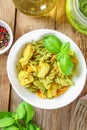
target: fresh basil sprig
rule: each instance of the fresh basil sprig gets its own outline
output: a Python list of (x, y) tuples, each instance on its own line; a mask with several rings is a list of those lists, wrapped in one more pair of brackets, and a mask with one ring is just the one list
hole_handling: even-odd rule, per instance
[(15, 112), (0, 112), (0, 128), (3, 130), (40, 130), (40, 127), (36, 127), (38, 126), (34, 123), (33, 122), (32, 120), (34, 116), (35, 112), (32, 106), (29, 104), (23, 101), (22, 104), (21, 102)]
[(64, 54), (69, 54), (70, 50), (70, 42), (65, 42), (67, 43), (63, 43), (61, 47), (60, 52)]
[(56, 58), (59, 63), (60, 67), (61, 70), (64, 74), (69, 76), (72, 72), (74, 65), (74, 63), (73, 63), (71, 58), (69, 54), (70, 50), (70, 42), (62, 43), (61, 40), (54, 35), (53, 34), (49, 34), (51, 35), (48, 35), (44, 37), (43, 36), (42, 42), (44, 46), (48, 51), (52, 53), (56, 53)]
[(58, 53), (60, 50), (62, 44), (61, 40), (56, 37), (55, 35), (49, 34), (45, 36), (44, 37), (42, 40), (43, 44), (48, 51), (52, 53)]

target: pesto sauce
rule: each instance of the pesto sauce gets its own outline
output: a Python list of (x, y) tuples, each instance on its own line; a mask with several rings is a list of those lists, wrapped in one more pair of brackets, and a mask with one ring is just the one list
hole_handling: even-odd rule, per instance
[[(79, 22), (79, 20), (78, 20), (73, 12), (72, 7), (72, 0), (66, 0), (66, 11), (67, 17), (72, 26), (81, 33), (85, 34), (86, 36), (87, 34), (87, 25), (84, 25)], [(82, 0), (83, 1), (87, 1), (87, 0)], [(79, 0), (79, 1), (80, 1), (80, 0)]]
[(87, 0), (79, 0), (79, 4), (80, 8), (79, 6), (81, 13), (82, 11), (82, 13), (87, 19)]

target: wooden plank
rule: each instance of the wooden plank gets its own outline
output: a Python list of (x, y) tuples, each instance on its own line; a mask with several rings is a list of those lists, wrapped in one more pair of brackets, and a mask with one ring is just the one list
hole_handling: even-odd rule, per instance
[[(8, 110), (9, 104), (10, 89), (10, 84), (7, 76), (6, 67), (7, 58), (8, 52), (2, 55), (0, 55), (0, 108), (1, 112), (3, 110)], [(11, 0), (0, 0), (0, 19), (8, 23), (11, 28), (12, 28), (13, 31), (14, 29), (14, 23), (15, 9), (13, 5)]]
[(34, 119), (35, 123), (36, 123), (41, 126), (42, 130), (59, 130), (58, 127), (59, 124), (58, 119), (59, 114), (58, 113), (58, 109), (52, 110), (48, 110), (35, 108), (35, 112), (36, 111)]
[(87, 95), (85, 96), (81, 98), (80, 98), (75, 108), (75, 111), (73, 113), (72, 118), (70, 122), (70, 125), (69, 130), (86, 130), (87, 128), (87, 124), (86, 120), (87, 116)]
[(55, 29), (55, 15), (56, 9), (54, 9), (50, 14), (42, 17), (35, 17), (27, 16), (23, 14), (18, 11), (17, 15), (17, 19), (16, 24), (17, 22), (16, 27), (16, 39), (20, 37), (22, 35), (33, 30), (45, 28), (51, 29)]

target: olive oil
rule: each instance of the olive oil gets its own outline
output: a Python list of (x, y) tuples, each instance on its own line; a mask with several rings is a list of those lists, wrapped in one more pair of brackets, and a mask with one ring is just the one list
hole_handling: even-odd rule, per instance
[(14, 4), (16, 7), (18, 9), (23, 13), (27, 15), (34, 16), (42, 16), (48, 13), (54, 8), (57, 3), (58, 0), (13, 0)]

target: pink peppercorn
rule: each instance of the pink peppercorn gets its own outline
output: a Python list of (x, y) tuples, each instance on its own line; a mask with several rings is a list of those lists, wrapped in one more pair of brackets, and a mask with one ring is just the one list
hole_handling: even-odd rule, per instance
[(8, 46), (10, 38), (9, 34), (6, 28), (2, 26), (0, 26), (0, 49), (2, 49), (7, 46)]

